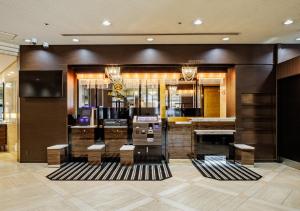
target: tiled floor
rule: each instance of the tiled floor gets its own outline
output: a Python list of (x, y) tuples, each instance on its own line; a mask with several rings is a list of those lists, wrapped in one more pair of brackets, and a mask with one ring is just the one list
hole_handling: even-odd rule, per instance
[(109, 182), (105, 181), (78, 182), (62, 181), (49, 181), (45, 176), (55, 169), (47, 168), (46, 164), (21, 164), (16, 162), (10, 154), (6, 153), (0, 153), (0, 210), (40, 210), (42, 211), (53, 210), (57, 211), (62, 210), (83, 210), (87, 211), (92, 210), (173, 210), (261, 210), (265, 211), (270, 210), (300, 210), (300, 171), (278, 163), (271, 163), (257, 164), (254, 170), (264, 176), (261, 180), (253, 182), (229, 181), (230, 182), (218, 181), (204, 178), (188, 160), (181, 160), (171, 161), (170, 166), (173, 176), (173, 178), (158, 182), (139, 182), (133, 181), (123, 182), (113, 181)]

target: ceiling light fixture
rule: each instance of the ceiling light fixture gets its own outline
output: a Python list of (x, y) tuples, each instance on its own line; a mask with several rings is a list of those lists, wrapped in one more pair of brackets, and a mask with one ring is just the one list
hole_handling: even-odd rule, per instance
[(300, 41), (300, 37), (299, 37), (295, 39), (297, 40), (295, 41)]
[(193, 66), (183, 66), (182, 69), (182, 75), (185, 81), (189, 81), (193, 80), (197, 72), (197, 67)]
[(105, 68), (105, 73), (106, 75), (112, 82), (120, 79), (121, 77), (121, 67), (119, 66), (108, 66), (106, 67)]
[(289, 25), (294, 23), (295, 22), (291, 19), (288, 19), (284, 21), (284, 25)]
[(104, 20), (102, 23), (103, 26), (110, 26), (111, 24), (111, 22), (107, 20)]
[(225, 37), (221, 39), (224, 41), (229, 41), (231, 39), (229, 37)]
[(26, 39), (24, 40), (26, 43), (30, 43), (31, 41), (31, 39)]
[(79, 42), (79, 39), (75, 38), (73, 38), (72, 41), (75, 42)]
[(197, 19), (193, 21), (193, 24), (196, 25), (200, 25), (204, 22), (200, 19)]
[(37, 38), (31, 38), (31, 43), (34, 45), (36, 45), (38, 42)]
[(150, 37), (146, 39), (148, 40), (146, 41), (150, 42), (154, 41), (154, 38)]
[(43, 42), (43, 48), (49, 48), (49, 43), (47, 42)]

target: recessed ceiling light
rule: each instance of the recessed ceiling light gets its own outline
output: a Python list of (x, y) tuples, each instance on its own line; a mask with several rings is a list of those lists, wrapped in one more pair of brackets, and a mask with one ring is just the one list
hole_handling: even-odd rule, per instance
[(110, 26), (111, 24), (111, 22), (107, 20), (104, 20), (102, 23), (102, 25), (106, 26)]
[(26, 43), (30, 43), (31, 41), (31, 39), (26, 39), (24, 40)]
[(49, 48), (49, 43), (47, 42), (43, 42), (43, 47), (45, 48)]
[(292, 19), (288, 19), (284, 21), (284, 25), (289, 25), (293, 23), (294, 21)]
[(193, 24), (196, 25), (200, 25), (204, 22), (200, 19), (197, 19), (193, 21)]
[(295, 39), (298, 41), (300, 41), (300, 37), (299, 37)]
[(148, 40), (146, 41), (150, 42), (154, 41), (154, 38), (150, 37), (146, 39)]
[(13, 74), (14, 74), (14, 71), (12, 71), (8, 73)]
[(79, 42), (79, 39), (75, 38), (73, 38), (72, 41), (75, 42)]
[(221, 39), (224, 41), (229, 41), (231, 39), (229, 37), (225, 37)]

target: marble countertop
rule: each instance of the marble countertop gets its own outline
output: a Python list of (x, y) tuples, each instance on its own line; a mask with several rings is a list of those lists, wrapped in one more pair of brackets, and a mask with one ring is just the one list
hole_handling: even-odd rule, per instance
[(90, 146), (86, 149), (89, 150), (101, 150), (105, 148), (105, 145), (103, 144), (95, 144)]
[(134, 150), (135, 148), (135, 146), (133, 145), (123, 145), (120, 149), (120, 151), (124, 150), (125, 151), (130, 150)]
[(231, 135), (235, 133), (237, 131), (233, 130), (194, 130), (194, 132), (198, 135)]
[(234, 144), (235, 147), (239, 149), (246, 150), (253, 150), (256, 148), (245, 144)]
[(225, 117), (217, 118), (213, 117), (209, 118), (203, 117), (204, 118), (200, 117), (195, 117), (197, 118), (191, 118), (191, 121), (194, 122), (235, 122), (236, 118), (234, 117)]
[(104, 126), (104, 128), (128, 128), (128, 126)]
[(68, 144), (58, 144), (60, 145), (55, 145), (48, 147), (46, 148), (50, 150), (58, 149), (62, 149), (68, 147)]
[(70, 126), (70, 128), (97, 128), (97, 125), (76, 125), (74, 126)]

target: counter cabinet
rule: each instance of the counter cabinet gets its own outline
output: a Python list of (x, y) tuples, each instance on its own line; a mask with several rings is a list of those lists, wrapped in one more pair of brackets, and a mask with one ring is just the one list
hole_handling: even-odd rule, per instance
[(188, 123), (186, 124), (177, 124), (174, 122), (169, 122), (168, 125), (168, 130), (167, 135), (168, 139), (167, 146), (169, 157), (171, 159), (180, 159), (189, 158), (192, 152), (192, 125)]
[(117, 128), (104, 128), (104, 142), (106, 146), (106, 155), (109, 156), (119, 156), (120, 150), (120, 148), (124, 145), (128, 143), (128, 128), (121, 128), (115, 127)]
[(94, 128), (71, 128), (71, 156), (76, 158), (81, 157), (87, 157), (88, 155), (88, 153), (87, 148), (92, 145), (95, 144), (96, 134), (96, 129)]

